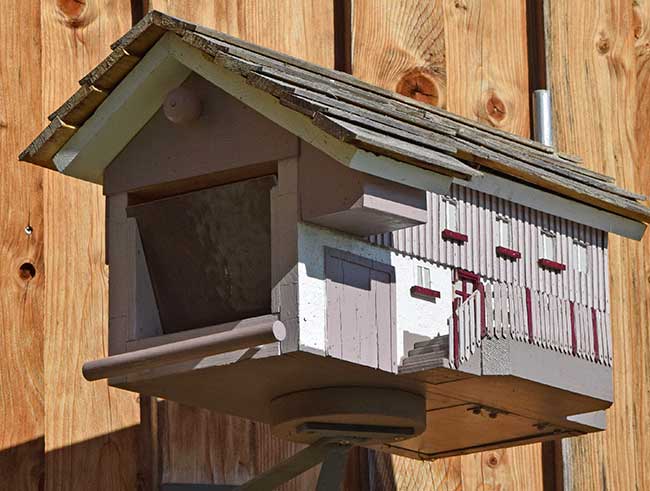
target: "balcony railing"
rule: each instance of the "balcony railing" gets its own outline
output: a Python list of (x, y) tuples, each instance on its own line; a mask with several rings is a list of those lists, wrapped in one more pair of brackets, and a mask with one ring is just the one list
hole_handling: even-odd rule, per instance
[(481, 338), (504, 339), (512, 339), (537, 345), (541, 348), (557, 351), (593, 362), (610, 366), (612, 361), (611, 334), (608, 313), (542, 292), (538, 292), (522, 286), (496, 282), (486, 284), (457, 306), (448, 322), (450, 335), (450, 363), (457, 367), (469, 359), (481, 342)]

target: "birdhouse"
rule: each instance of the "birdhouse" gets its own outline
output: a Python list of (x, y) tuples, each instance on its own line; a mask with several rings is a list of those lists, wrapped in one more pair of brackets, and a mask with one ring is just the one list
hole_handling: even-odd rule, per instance
[(113, 52), (81, 81), (81, 89), (50, 117), (51, 123), (22, 154), (20, 159), (101, 185), (105, 194), (110, 317), (108, 357), (83, 365), (88, 380), (107, 379), (111, 386), (269, 423), (277, 436), (300, 442), (345, 441), (421, 460), (603, 430), (605, 409), (612, 404), (612, 347), (607, 252), (609, 232), (637, 240), (643, 235), (650, 210), (639, 202), (646, 198), (617, 186), (612, 179), (583, 167), (578, 158), (375, 87), (346, 74), (320, 67), (154, 11), (112, 46)]

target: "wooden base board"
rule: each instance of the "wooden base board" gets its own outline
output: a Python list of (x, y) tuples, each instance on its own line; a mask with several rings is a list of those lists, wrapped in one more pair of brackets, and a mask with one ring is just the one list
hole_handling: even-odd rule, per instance
[(602, 410), (610, 403), (510, 376), (478, 376), (444, 368), (437, 368), (410, 375), (398, 375), (315, 354), (300, 352), (278, 355), (277, 346), (270, 346), (217, 356), (108, 380), (111, 385), (148, 395), (156, 396), (268, 423), (272, 422), (271, 401), (282, 395), (305, 390), (328, 387), (372, 387), (402, 390), (426, 397), (427, 427), (420, 436), (397, 444), (380, 446), (382, 450), (419, 459), (473, 452), (483, 448), (510, 446), (599, 430), (594, 427), (567, 419), (571, 415)]

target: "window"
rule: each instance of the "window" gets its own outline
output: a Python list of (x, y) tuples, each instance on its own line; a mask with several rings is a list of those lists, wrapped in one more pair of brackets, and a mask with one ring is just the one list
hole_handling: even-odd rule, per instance
[(502, 215), (497, 215), (496, 222), (496, 246), (509, 249), (513, 249), (513, 241), (511, 221), (509, 218)]
[(458, 217), (458, 204), (456, 200), (450, 197), (442, 197), (442, 211), (441, 222), (443, 226), (443, 229), (459, 232)]
[(422, 266), (416, 266), (416, 285), (424, 288), (431, 289), (431, 280), (430, 269), (426, 267)]
[(586, 243), (582, 241), (576, 239), (574, 242), (574, 262), (576, 265), (576, 269), (581, 273), (587, 273), (589, 268), (588, 253), (588, 248)]
[(541, 258), (546, 259), (553, 261), (556, 261), (556, 234), (551, 231), (546, 229), (542, 229), (541, 233), (540, 256)]

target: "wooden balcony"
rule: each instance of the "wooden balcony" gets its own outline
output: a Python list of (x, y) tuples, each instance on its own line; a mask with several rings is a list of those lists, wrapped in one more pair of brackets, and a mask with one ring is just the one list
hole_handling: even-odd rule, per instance
[(593, 363), (610, 366), (612, 362), (611, 333), (608, 313), (562, 298), (521, 286), (498, 282), (486, 283), (483, 291), (477, 290), (460, 306), (448, 321), (450, 337), (450, 362), (452, 366), (459, 367), (468, 360), (485, 339), (509, 339), (582, 359)]

